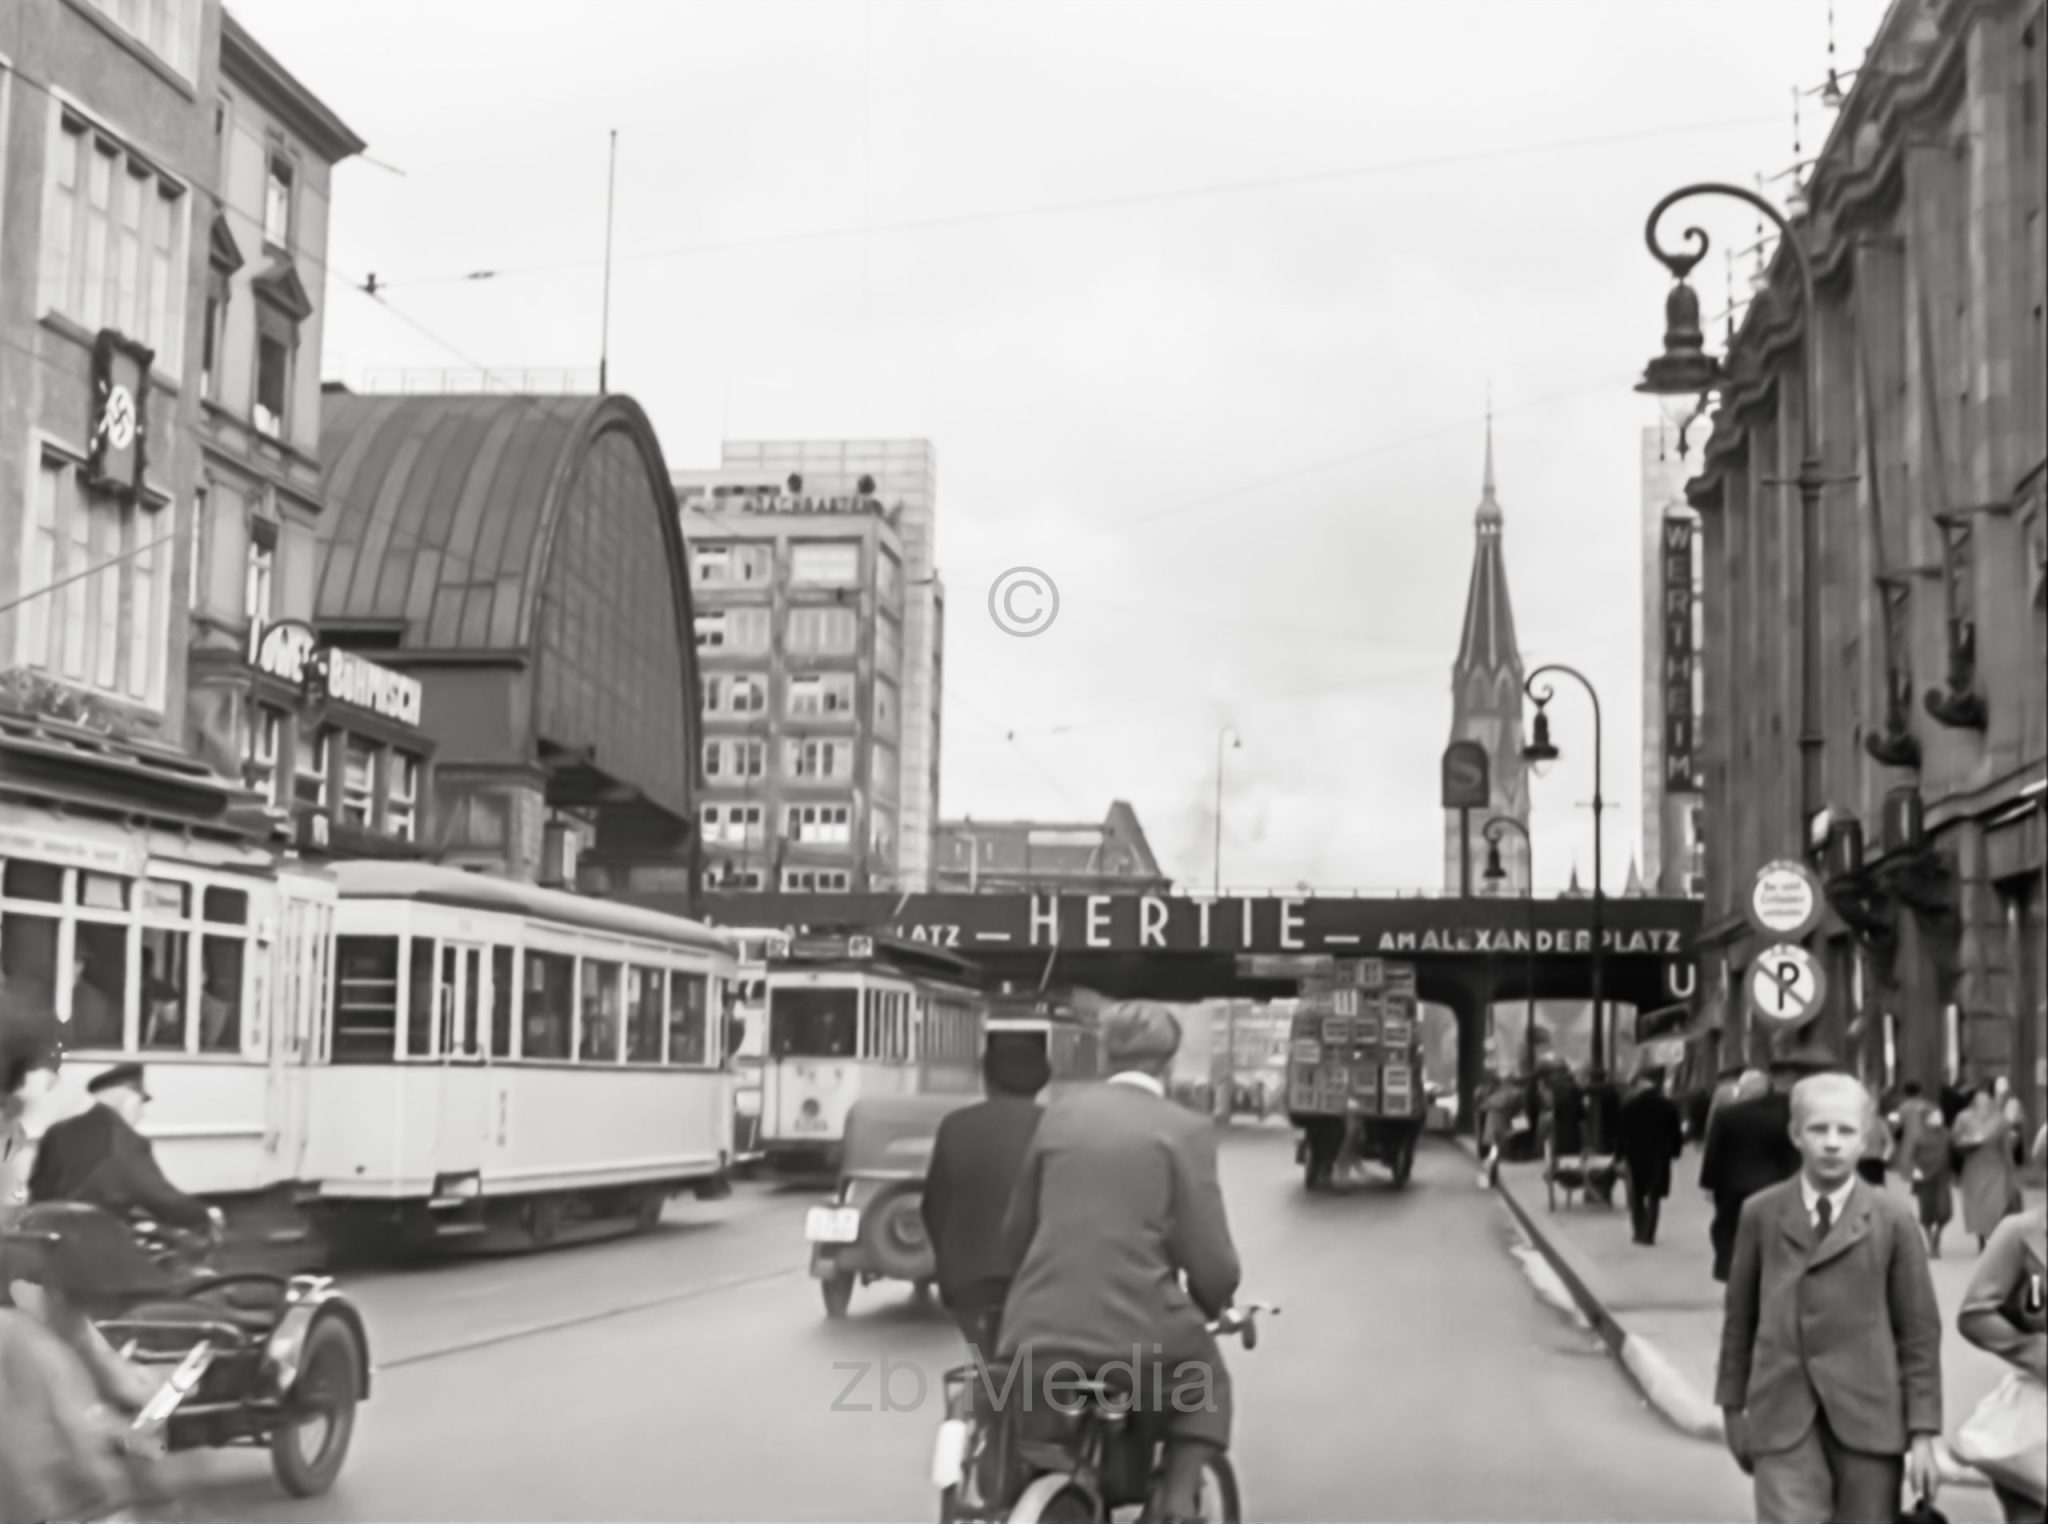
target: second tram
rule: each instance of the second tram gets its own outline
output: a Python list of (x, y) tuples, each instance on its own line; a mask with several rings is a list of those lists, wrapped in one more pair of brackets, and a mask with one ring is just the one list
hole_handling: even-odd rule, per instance
[(759, 1146), (770, 1166), (787, 1172), (830, 1173), (837, 1170), (848, 1109), (865, 1096), (976, 1092), (986, 1007), (974, 964), (927, 944), (864, 930), (797, 935), (767, 963), (767, 1041), (763, 1064)]
[(990, 996), (986, 1027), (988, 1043), (1027, 1042), (1045, 1054), (1051, 1075), (1044, 1099), (1050, 1102), (1077, 1086), (1106, 1078), (1107, 1069), (1098, 1026), (1105, 1001), (1091, 990), (1017, 991), (1007, 989)]

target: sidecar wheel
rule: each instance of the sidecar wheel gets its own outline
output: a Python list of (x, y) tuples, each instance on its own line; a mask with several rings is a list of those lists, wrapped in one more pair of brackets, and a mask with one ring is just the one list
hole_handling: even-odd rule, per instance
[(306, 1498), (326, 1493), (338, 1476), (350, 1447), (358, 1402), (362, 1351), (354, 1331), (338, 1317), (328, 1316), (316, 1324), (306, 1346), (298, 1379), (288, 1400), (286, 1421), (270, 1438), (273, 1471), (281, 1487), (293, 1497)]

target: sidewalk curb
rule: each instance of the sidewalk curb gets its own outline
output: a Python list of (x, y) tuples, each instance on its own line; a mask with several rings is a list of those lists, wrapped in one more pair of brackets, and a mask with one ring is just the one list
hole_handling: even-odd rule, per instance
[[(1573, 1299), (1653, 1409), (1671, 1425), (1692, 1438), (1719, 1446), (1726, 1444), (1722, 1411), (1685, 1376), (1655, 1343), (1631, 1332), (1610, 1309), (1598, 1285), (1598, 1275), (1561, 1236), (1550, 1234), (1504, 1179), (1490, 1189), (1504, 1202), (1526, 1236), (1563, 1283)], [(1955, 1458), (1944, 1435), (1936, 1441), (1936, 1456), (1944, 1485), (1989, 1488), (1988, 1479)], [(1476, 1161), (1479, 1157), (1476, 1147), (1463, 1138), (1459, 1140)]]

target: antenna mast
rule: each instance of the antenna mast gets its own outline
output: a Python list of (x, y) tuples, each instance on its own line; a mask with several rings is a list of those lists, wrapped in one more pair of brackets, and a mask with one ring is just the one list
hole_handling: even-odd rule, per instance
[(615, 186), (617, 129), (610, 131), (610, 146), (607, 194), (607, 211), (603, 289), (603, 308), (599, 376), (599, 394), (608, 393), (608, 348), (612, 253), (613, 215)]

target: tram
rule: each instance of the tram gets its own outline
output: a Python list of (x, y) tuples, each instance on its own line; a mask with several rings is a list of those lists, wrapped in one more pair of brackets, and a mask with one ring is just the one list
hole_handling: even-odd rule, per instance
[(1082, 989), (1019, 992), (1008, 987), (990, 996), (986, 1030), (989, 1047), (1001, 1042), (1028, 1042), (1046, 1055), (1051, 1076), (1044, 1098), (1050, 1103), (1077, 1086), (1105, 1079), (1107, 1070), (1099, 1029), (1100, 1016), (1106, 1002), (1093, 991)]
[(865, 929), (798, 934), (766, 964), (767, 1048), (763, 1065), (760, 1146), (771, 1168), (791, 1173), (833, 1173), (839, 1165), (847, 1111), (856, 1100), (875, 1095), (976, 1093), (987, 1003), (975, 965), (942, 949)]
[(776, 930), (740, 928), (720, 928), (734, 945), (738, 963), (733, 989), (733, 1012), (738, 1024), (732, 1053), (735, 1087), (734, 1166), (750, 1168), (763, 1160), (761, 1144), (762, 1066), (766, 1034), (766, 969), (769, 958), (788, 946), (788, 933)]
[(295, 1168), (315, 1223), (332, 1242), (395, 1234), (410, 1240), (508, 1231), (538, 1245), (595, 1219), (629, 1217), (651, 1227), (668, 1197), (689, 1189), (704, 1198), (729, 1192), (734, 1117), (727, 1001), (737, 962), (727, 938), (697, 921), (460, 870), (412, 862), (344, 861), (330, 865), (338, 887), (332, 958), (332, 1017), (307, 1072), (303, 1155)]

